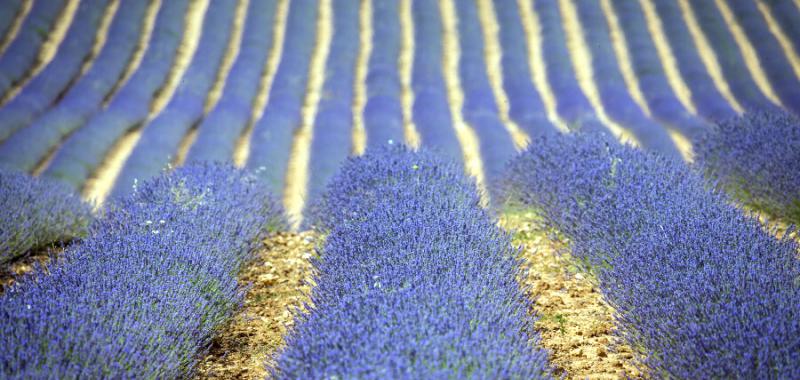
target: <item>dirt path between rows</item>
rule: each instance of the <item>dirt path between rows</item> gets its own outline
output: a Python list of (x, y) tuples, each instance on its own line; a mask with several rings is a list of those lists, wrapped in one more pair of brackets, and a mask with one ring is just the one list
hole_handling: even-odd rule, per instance
[(246, 294), (243, 307), (228, 325), (224, 327), (221, 334), (214, 339), (209, 353), (199, 364), (195, 379), (263, 379), (266, 375), (266, 365), (269, 357), (284, 344), (284, 336), (287, 330), (293, 323), (293, 316), (290, 310), (306, 302), (311, 288), (306, 282), (311, 278), (311, 266), (310, 259), (315, 253), (314, 249), (317, 236), (310, 231), (300, 233), (281, 233), (265, 241), (264, 247), (258, 254), (256, 260), (244, 269), (239, 278), (240, 283), (253, 285)]
[(614, 333), (613, 310), (602, 298), (598, 288), (572, 262), (564, 243), (551, 239), (544, 227), (532, 221), (532, 215), (505, 215), (500, 221), (500, 225), (513, 233), (514, 243), (522, 247), (523, 268), (529, 273), (519, 281), (528, 288), (534, 301), (534, 311), (540, 316), (534, 327), (541, 336), (541, 345), (550, 351), (550, 361), (556, 368), (556, 375), (565, 375), (567, 379), (615, 379), (641, 376), (633, 364), (633, 354), (629, 346), (621, 345)]

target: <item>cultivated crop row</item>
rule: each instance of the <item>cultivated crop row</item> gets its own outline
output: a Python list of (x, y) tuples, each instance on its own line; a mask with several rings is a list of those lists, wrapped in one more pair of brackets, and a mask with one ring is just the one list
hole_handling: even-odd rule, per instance
[[(134, 55), (144, 27), (143, 23), (148, 6), (146, 1), (121, 2), (118, 12), (127, 17), (115, 17), (110, 28), (107, 40), (105, 45), (89, 70), (74, 83), (58, 102), (35, 118), (33, 122), (13, 135), (0, 146), (0, 160), (8, 164), (26, 171), (33, 171), (46, 157), (51, 151), (57, 148), (63, 139), (71, 134), (83, 124), (88, 116), (94, 112), (116, 92), (115, 86), (123, 76), (126, 68)], [(166, 23), (163, 18), (157, 22)], [(13, 101), (6, 107), (12, 107)]]
[(348, 161), (330, 184), (322, 200), (317, 225), (329, 233), (315, 265), (316, 275), (309, 313), (297, 315), (297, 323), (287, 338), (287, 346), (277, 357), (277, 366), (270, 371), (278, 378), (543, 378), (550, 373), (545, 352), (536, 348), (528, 300), (515, 279), (520, 273), (517, 251), (480, 206), (475, 186), (462, 175), (459, 167), (425, 153), (414, 153), (394, 145)]
[(4, 210), (0, 214), (0, 264), (5, 264), (31, 251), (85, 237), (90, 223), (93, 218), (90, 206), (82, 201), (78, 196), (57, 182), (33, 178), (24, 173), (6, 169), (0, 169), (0, 208)]
[(141, 126), (143, 130), (139, 141), (126, 162), (115, 183), (112, 195), (121, 196), (129, 194), (136, 179), (154, 177), (164, 168), (175, 161), (179, 146), (185, 135), (202, 118), (208, 94), (213, 87), (225, 55), (233, 28), (237, 2), (210, 2), (199, 43), (190, 64), (166, 107), (151, 121)]
[(183, 378), (191, 374), (199, 355), (207, 348), (211, 336), (239, 305), (242, 296), (235, 277), (263, 235), (283, 226), (279, 208), (255, 177), (236, 171), (230, 166), (201, 164), (188, 166), (158, 177), (139, 186), (131, 196), (114, 202), (105, 208), (86, 239), (66, 250), (62, 259), (48, 266), (48, 273), (37, 271), (20, 279), (0, 297), (0, 340), (4, 349), (0, 354), (0, 374), (5, 378)]
[(528, 150), (510, 165), (507, 187), (513, 203), (531, 207), (568, 239), (572, 254), (596, 277), (602, 293), (618, 314), (617, 323), (622, 337), (633, 347), (641, 348), (641, 367), (657, 378), (792, 378), (800, 376), (796, 363), (800, 358), (798, 314), (800, 263), (795, 256), (800, 246), (790, 238), (776, 239), (754, 218), (746, 215), (731, 205), (723, 194), (709, 191), (703, 178), (682, 164), (626, 146), (619, 145), (599, 135), (578, 134), (548, 138), (535, 149)]

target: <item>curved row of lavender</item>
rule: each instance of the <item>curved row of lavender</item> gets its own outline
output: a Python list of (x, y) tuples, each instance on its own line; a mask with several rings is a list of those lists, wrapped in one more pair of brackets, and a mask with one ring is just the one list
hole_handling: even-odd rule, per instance
[(59, 183), (36, 178), (14, 170), (0, 168), (0, 231), (0, 264), (8, 262), (32, 250), (81, 238), (87, 234), (89, 225), (93, 218), (90, 205), (82, 201), (79, 196)]
[(329, 186), (316, 221), (329, 235), (314, 265), (316, 286), (311, 295), (312, 306), (308, 314), (298, 314), (296, 327), (287, 336), (287, 347), (276, 355), (277, 367), (270, 370), (276, 378), (427, 378), (550, 378), (546, 352), (536, 347), (529, 301), (515, 279), (520, 273), (516, 248), (480, 206), (475, 186), (462, 175), (459, 167), (430, 155), (390, 146), (368, 151), (365, 156), (349, 159)]
[(22, 278), (0, 297), (0, 375), (8, 379), (47, 378), (184, 378), (190, 375), (198, 358), (208, 346), (211, 336), (240, 304), (242, 292), (235, 279), (239, 269), (251, 256), (251, 252), (266, 233), (284, 226), (280, 210), (263, 185), (254, 176), (220, 164), (198, 164), (181, 168), (144, 183), (129, 197), (107, 206), (102, 217), (92, 226), (90, 238), (64, 252), (62, 260), (49, 265), (48, 273), (35, 272)]
[(268, 187), (276, 196), (283, 197), (293, 138), (296, 128), (302, 124), (302, 110), (309, 78), (310, 61), (313, 55), (317, 34), (320, 0), (294, 0), (289, 2), (289, 9), (286, 22), (282, 54), (270, 89), (268, 102), (264, 108), (262, 117), (254, 124), (250, 145), (251, 147), (246, 167), (255, 170), (259, 170)]
[[(190, 4), (189, 0), (175, 0), (162, 3), (150, 42), (137, 69), (104, 108), (95, 109), (81, 122), (76, 130), (65, 139), (54, 155), (52, 161), (41, 175), (60, 180), (76, 189), (81, 188), (103, 161), (106, 156), (113, 148), (115, 143), (129, 131), (133, 130), (146, 120), (150, 112), (152, 100), (163, 87), (171, 71), (184, 35), (187, 21), (186, 14)], [(208, 7), (212, 10), (204, 17), (215, 20), (219, 17), (214, 13), (216, 1)], [(205, 33), (211, 33), (212, 26), (204, 22)]]
[(251, 120), (251, 112), (257, 99), (262, 75), (266, 69), (266, 65), (270, 52), (275, 48), (273, 44), (277, 10), (277, 0), (249, 1), (239, 54), (225, 81), (224, 90), (215, 108), (206, 115), (197, 127), (197, 138), (187, 154), (187, 161), (228, 161), (234, 157), (236, 145)]
[[(343, 2), (336, 5), (333, 14), (333, 34), (329, 54), (327, 58), (325, 80), (322, 92), (327, 95), (320, 98), (315, 118), (308, 166), (309, 172), (307, 199), (317, 199), (324, 192), (325, 186), (351, 151), (352, 143), (351, 131), (353, 116), (352, 102), (354, 95), (355, 70), (359, 47), (359, 2)], [(312, 202), (305, 202), (306, 209)]]
[(656, 378), (800, 378), (800, 344), (800, 261), (795, 257), (800, 247), (791, 239), (776, 240), (758, 221), (730, 205), (726, 196), (708, 190), (702, 177), (683, 164), (627, 146), (612, 144), (602, 135), (578, 134), (549, 138), (522, 154), (509, 165), (506, 188), (510, 202), (534, 208), (544, 219), (567, 237), (574, 257), (595, 273), (602, 293), (618, 314), (617, 324), (621, 335), (633, 347), (641, 348), (643, 369)]
[(80, 75), (81, 69), (85, 62), (92, 58), (92, 49), (104, 13), (107, 9), (110, 0), (93, 0), (80, 3), (63, 41), (49, 64), (23, 88), (19, 94), (12, 99), (0, 109), (0, 120), (4, 120), (0, 128), (0, 141), (5, 139), (19, 129), (29, 124), (33, 118), (53, 103)]
[(695, 141), (696, 162), (711, 180), (741, 203), (770, 216), (800, 226), (800, 118), (786, 111), (761, 111), (748, 113), (742, 116), (724, 120)]
[[(149, 2), (141, 1), (125, 1), (120, 4), (117, 13), (126, 17), (114, 17), (109, 29), (106, 42), (88, 71), (75, 81), (61, 96), (57, 103), (49, 105), (32, 116), (32, 122), (19, 129), (0, 145), (0, 161), (25, 171), (33, 171), (61, 141), (75, 132), (93, 112), (102, 107), (104, 102), (113, 96), (124, 75), (125, 70), (136, 52), (140, 34), (145, 30), (144, 21)], [(157, 35), (162, 25), (176, 18), (181, 14), (180, 2), (169, 2), (159, 13), (153, 33)], [(14, 107), (15, 101), (13, 100), (4, 107)], [(13, 112), (4, 110), (0, 113)], [(20, 96), (26, 93), (24, 89)]]
[(220, 73), (233, 30), (237, 1), (210, 2), (200, 39), (191, 61), (167, 105), (152, 121), (144, 120), (141, 125), (142, 131), (141, 137), (125, 163), (114, 184), (112, 196), (124, 196), (130, 194), (133, 184), (138, 179), (148, 179), (154, 177), (163, 169), (175, 161), (181, 143), (187, 134), (204, 116), (204, 109), (209, 95)]
[(17, 35), (0, 58), (0, 95), (6, 95), (14, 85), (19, 84), (35, 63), (41, 47), (47, 39), (49, 34), (55, 27), (60, 14), (66, 10), (68, 2), (63, 0), (55, 1), (40, 1), (34, 2)]

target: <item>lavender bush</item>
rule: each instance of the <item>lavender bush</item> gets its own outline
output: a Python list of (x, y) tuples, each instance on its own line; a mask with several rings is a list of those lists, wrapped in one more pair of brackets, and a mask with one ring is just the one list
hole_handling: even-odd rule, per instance
[(536, 348), (527, 298), (515, 280), (519, 273), (516, 249), (481, 208), (474, 184), (467, 182), (456, 164), (442, 162), (427, 153), (414, 153), (403, 148), (390, 147), (369, 151), (364, 157), (350, 159), (332, 181), (323, 197), (325, 202), (323, 230), (330, 232), (319, 259), (315, 261), (316, 276), (310, 313), (298, 315), (298, 322), (287, 338), (287, 347), (277, 355), (277, 367), (271, 370), (275, 378), (427, 378), (548, 378), (550, 374), (545, 352)]
[(737, 200), (750, 207), (795, 224), (800, 224), (800, 118), (786, 111), (762, 111), (749, 113), (717, 123), (716, 127), (699, 137), (694, 145), (698, 165), (704, 170), (706, 175)]
[(262, 185), (251, 176), (224, 165), (203, 164), (182, 168), (144, 183), (130, 197), (114, 201), (92, 228), (92, 235), (80, 245), (66, 250), (63, 260), (50, 266), (49, 273), (34, 273), (22, 278), (0, 298), (0, 377), (9, 379), (44, 378), (184, 378), (190, 375), (197, 359), (208, 345), (211, 335), (241, 302), (241, 294), (235, 275), (259, 240), (266, 232), (283, 226), (279, 210)]
[(92, 220), (91, 207), (82, 201), (78, 195), (59, 183), (35, 178), (24, 173), (6, 169), (0, 169), (0, 230), (0, 263), (5, 263), (35, 249), (84, 237)]
[(800, 377), (800, 281), (800, 263), (797, 259), (798, 244), (790, 239), (777, 240), (756, 221), (729, 204), (723, 194), (707, 190), (703, 178), (684, 165), (626, 146), (612, 144), (607, 137), (581, 134), (552, 137), (522, 154), (508, 166), (506, 189), (510, 202), (535, 208), (547, 222), (561, 231), (569, 240), (573, 255), (594, 273), (606, 300), (615, 308), (620, 335), (644, 355), (641, 365), (655, 378), (751, 378), (768, 379)]

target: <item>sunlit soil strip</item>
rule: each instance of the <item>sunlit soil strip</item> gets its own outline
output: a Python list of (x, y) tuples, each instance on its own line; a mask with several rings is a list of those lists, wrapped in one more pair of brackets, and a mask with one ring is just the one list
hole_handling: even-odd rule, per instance
[[(503, 86), (503, 73), (501, 64), (502, 52), (498, 36), (499, 32), (499, 28), (495, 11), (491, 0), (477, 0), (476, 4), (478, 9), (478, 14), (483, 35), (484, 47), (484, 59), (486, 63), (487, 73), (494, 97), (498, 107), (498, 115), (511, 136), (515, 146), (519, 150), (524, 149), (530, 141), (530, 137), (509, 117), (509, 102), (508, 97)], [(528, 80), (528, 78), (519, 78), (519, 80)]]
[(326, 63), (329, 54), (333, 32), (332, 9), (332, 0), (320, 0), (317, 24), (317, 32), (315, 46), (310, 60), (308, 81), (304, 101), (301, 112), (301, 125), (296, 131), (293, 140), (287, 169), (283, 203), (291, 225), (294, 230), (299, 229), (303, 218), (302, 214), (308, 189), (308, 177), (311, 143), (316, 115), (324, 84)]
[(578, 269), (571, 258), (564, 243), (550, 237), (547, 229), (535, 222), (532, 213), (508, 213), (502, 216), (499, 225), (513, 232), (513, 243), (522, 247), (522, 268), (528, 271), (517, 281), (529, 289), (534, 311), (540, 316), (534, 327), (541, 337), (540, 345), (551, 351), (550, 361), (556, 368), (556, 376), (565, 375), (567, 379), (602, 379), (631, 377), (636, 378), (641, 377), (633, 364), (634, 357), (631, 348), (623, 344), (614, 333), (614, 310), (605, 302), (590, 275)]
[[(227, 77), (239, 53), (244, 29), (244, 25), (250, 0), (240, 0), (235, 11), (231, 34), (229, 38), (227, 48), (216, 77), (215, 81), (206, 97), (203, 113), (204, 115), (211, 111), (221, 97)], [(198, 120), (187, 132), (180, 142), (176, 153), (171, 164), (176, 167), (184, 164), (190, 148), (196, 140), (198, 135)]]
[(174, 60), (173, 65), (163, 85), (151, 102), (150, 112), (145, 122), (134, 127), (119, 140), (115, 144), (96, 171), (88, 180), (82, 191), (84, 198), (100, 205), (108, 195), (125, 162), (132, 152), (141, 135), (144, 126), (162, 110), (174, 93), (193, 57), (201, 37), (204, 16), (210, 0), (196, 0), (191, 2), (186, 14), (185, 30)]
[(545, 108), (547, 117), (550, 122), (563, 132), (569, 131), (568, 123), (563, 120), (558, 113), (556, 97), (550, 84), (547, 78), (547, 68), (543, 56), (542, 46), (541, 25), (538, 16), (532, 7), (532, 2), (527, 0), (517, 0), (517, 4), (523, 28), (525, 32), (528, 55), (528, 63), (534, 85), (541, 98)]
[(163, 0), (151, 0), (145, 13), (142, 30), (138, 40), (133, 54), (122, 74), (113, 87), (106, 95), (103, 101), (104, 108), (138, 69), (140, 64), (149, 45), (149, 41), (152, 35), (155, 23), (156, 17), (161, 6)]
[[(108, 36), (108, 32), (112, 22), (117, 15), (117, 11), (121, 0), (112, 0), (108, 5), (100, 21), (93, 45), (87, 57), (83, 63), (77, 77), (73, 79), (73, 82), (86, 73), (94, 63), (95, 58), (97, 57), (105, 45)], [(123, 15), (118, 15), (121, 17), (126, 17)], [(66, 87), (69, 88), (72, 83)]]
[(414, 27), (412, 9), (412, 0), (400, 0), (398, 9), (401, 32), (401, 41), (399, 56), (399, 66), (401, 86), (401, 98), (404, 126), (404, 137), (408, 145), (416, 149), (420, 148), (421, 142), (421, 138), (413, 121), (413, 112), (414, 94), (411, 83), (412, 79), (414, 55)]
[(622, 141), (638, 145), (636, 138), (608, 116), (601, 101), (599, 91), (595, 82), (591, 53), (587, 45), (586, 37), (579, 19), (577, 11), (572, 0), (559, 0), (562, 23), (565, 33), (567, 46), (572, 58), (572, 64), (580, 87), (595, 110), (599, 120), (608, 127), (615, 136)]
[(459, 75), (459, 63), (461, 52), (458, 34), (456, 10), (452, 0), (444, 0), (439, 2), (443, 34), (442, 38), (443, 50), (442, 65), (448, 100), (455, 132), (462, 149), (466, 173), (475, 178), (481, 194), (481, 199), (485, 207), (490, 204), (480, 151), (478, 138), (475, 132), (464, 120), (462, 112), (464, 97)]
[(759, 10), (767, 24), (770, 31), (780, 44), (784, 53), (791, 65), (796, 76), (800, 79), (800, 56), (795, 49), (789, 36), (787, 36), (773, 15), (770, 7), (765, 4), (764, 0), (758, 0), (756, 3)]
[(763, 71), (759, 57), (754, 47), (726, 2), (722, 0), (715, 0), (717, 6), (720, 11), (727, 26), (731, 32), (737, 45), (742, 53), (746, 67), (747, 67), (757, 86), (768, 99), (777, 105), (782, 106), (781, 101), (777, 95), (765, 72)]
[(247, 126), (238, 140), (234, 152), (233, 163), (238, 167), (244, 167), (249, 155), (250, 149), (250, 142), (255, 122), (259, 119), (263, 113), (266, 104), (268, 100), (273, 80), (282, 56), (284, 39), (290, 2), (292, 0), (280, 0), (276, 8), (275, 21), (273, 27), (273, 37), (271, 49), (260, 79), (259, 88), (258, 93), (255, 98), (253, 104), (252, 112)]
[(743, 113), (744, 109), (741, 104), (734, 96), (723, 74), (717, 57), (709, 41), (701, 29), (697, 18), (687, 0), (678, 0), (682, 15), (693, 40), (700, 57), (703, 62), (717, 89), (720, 93), (737, 113)]
[[(218, 102), (222, 94), (227, 77), (240, 51), (241, 44), (248, 7), (251, 0), (242, 0), (240, 0), (235, 11), (231, 34), (229, 38), (228, 45), (213, 85), (207, 95), (204, 107), (204, 114), (208, 113)], [(261, 1), (259, 0), (252, 0), (253, 1)]]
[(179, 143), (178, 149), (173, 160), (172, 159), (171, 166), (176, 167), (182, 166), (185, 162), (189, 151), (192, 146), (196, 140), (198, 135), (199, 130), (196, 125), (189, 129), (189, 130)]
[(38, 55), (32, 66), (18, 82), (16, 82), (0, 100), (0, 105), (4, 104), (18, 94), (25, 85), (43, 69), (52, 60), (65, 36), (68, 29), (78, 8), (80, 0), (69, 0), (61, 11), (52, 28), (48, 33), (46, 39), (42, 44)]
[(315, 255), (315, 241), (320, 238), (310, 231), (301, 233), (282, 233), (268, 239), (253, 261), (240, 272), (238, 280), (241, 285), (251, 284), (244, 297), (243, 306), (214, 340), (207, 356), (200, 361), (194, 379), (240, 379), (249, 380), (264, 379), (267, 374), (265, 365), (273, 365), (272, 355), (285, 345), (284, 338), (288, 330), (295, 322), (292, 310), (303, 307), (305, 303), (310, 302), (309, 295), (313, 285), (311, 258)]
[(33, 4), (33, 0), (23, 0), (19, 10), (18, 11), (7, 32), (0, 42), (0, 55), (2, 55), (18, 34), (20, 29), (31, 9)]
[[(652, 118), (652, 113), (649, 105), (642, 91), (639, 80), (633, 66), (625, 35), (615, 10), (610, 0), (601, 0), (601, 7), (607, 22), (609, 29), (612, 45), (617, 62), (629, 93), (636, 103), (642, 110), (646, 116)], [(692, 146), (688, 138), (674, 129), (662, 124), (668, 132), (671, 138), (679, 150), (682, 156), (685, 161), (691, 161), (693, 155), (692, 150)]]
[(681, 74), (676, 60), (673, 54), (672, 49), (667, 38), (660, 18), (651, 0), (639, 0), (641, 6), (644, 14), (647, 27), (663, 67), (667, 81), (678, 99), (687, 111), (693, 115), (697, 115), (697, 110), (695, 105), (692, 100), (692, 92)]
[(610, 1), (611, 0), (601, 0), (600, 4), (608, 26), (612, 47), (619, 67), (629, 93), (635, 102), (643, 111), (647, 117), (652, 117), (652, 113), (642, 91), (634, 69), (628, 48), (626, 38), (618, 17)]
[(352, 143), (352, 153), (356, 155), (362, 155), (366, 148), (367, 138), (363, 115), (367, 99), (366, 79), (369, 61), (372, 49), (372, 36), (373, 32), (372, 21), (372, 0), (361, 0), (359, 12), (359, 50), (357, 54), (356, 65), (354, 77), (354, 89), (352, 110), (353, 118)]

